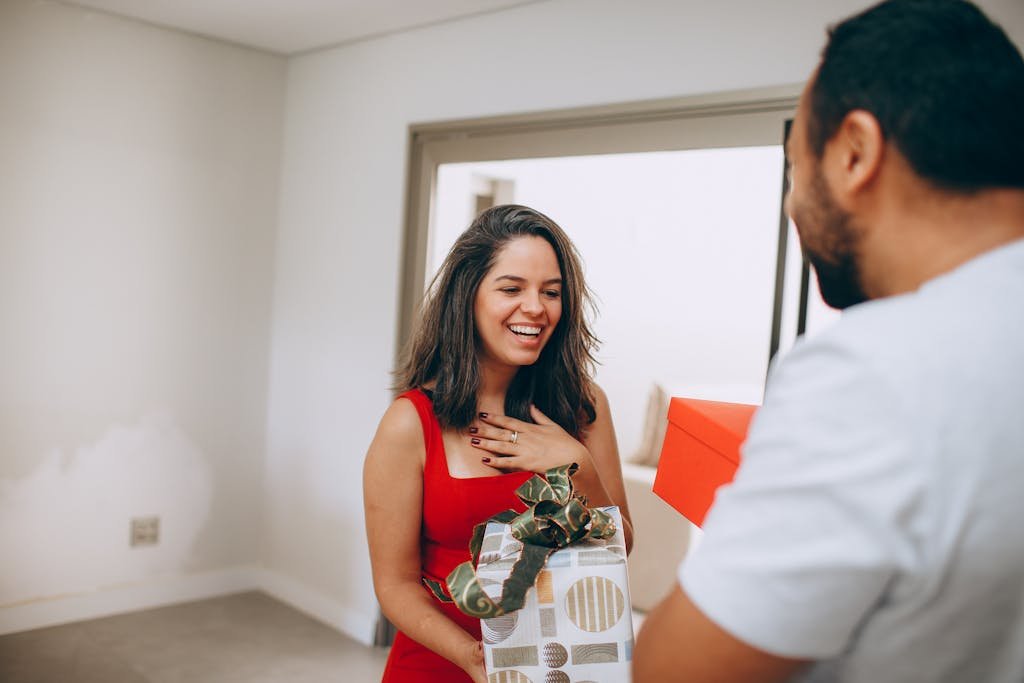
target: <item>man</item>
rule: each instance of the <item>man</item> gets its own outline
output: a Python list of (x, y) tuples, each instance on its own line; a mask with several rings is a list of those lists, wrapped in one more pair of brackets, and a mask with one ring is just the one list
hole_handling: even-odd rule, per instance
[(891, 0), (837, 25), (799, 104), (788, 144), (792, 184), (787, 204), (828, 304), (848, 309), (838, 323), (796, 347), (773, 371), (764, 403), (752, 426), (735, 482), (721, 490), (706, 522), (702, 543), (680, 568), (679, 586), (647, 617), (634, 652), (635, 683), (801, 681), (969, 683), (1024, 681), (1024, 301), (1024, 63), (1016, 47), (976, 7), (960, 0)]

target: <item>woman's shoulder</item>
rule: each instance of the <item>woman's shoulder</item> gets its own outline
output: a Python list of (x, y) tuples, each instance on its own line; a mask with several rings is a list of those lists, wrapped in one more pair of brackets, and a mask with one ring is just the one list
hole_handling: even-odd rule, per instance
[(384, 435), (389, 441), (396, 445), (423, 446), (422, 422), (419, 409), (416, 404), (418, 399), (416, 394), (417, 390), (412, 390), (398, 395), (389, 406), (382, 417), (378, 429), (378, 433)]
[(425, 450), (425, 441), (417, 408), (408, 397), (399, 396), (394, 399), (382, 416), (373, 439), (368, 449), (364, 463), (364, 487), (375, 497), (394, 495), (396, 487), (401, 488), (413, 481), (418, 487), (421, 483)]

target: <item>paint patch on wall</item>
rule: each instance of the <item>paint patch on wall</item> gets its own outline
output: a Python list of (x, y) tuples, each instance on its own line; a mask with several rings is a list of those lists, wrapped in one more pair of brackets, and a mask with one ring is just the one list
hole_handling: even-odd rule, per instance
[[(72, 595), (121, 584), (136, 582), (158, 574), (176, 574), (188, 569), (192, 547), (208, 518), (213, 490), (211, 469), (202, 452), (167, 414), (153, 414), (130, 426), (114, 426), (94, 444), (83, 446), (72, 452), (53, 451), (26, 478), (0, 479), (0, 544), (4, 557), (0, 565), (0, 606), (53, 597)], [(161, 519), (159, 544), (132, 548), (129, 543), (131, 517), (157, 516)]]

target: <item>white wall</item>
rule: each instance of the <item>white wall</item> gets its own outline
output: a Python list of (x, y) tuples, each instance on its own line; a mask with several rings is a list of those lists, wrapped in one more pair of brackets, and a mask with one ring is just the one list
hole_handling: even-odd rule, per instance
[[(108, 589), (134, 591), (122, 609), (238, 585), (223, 571), (259, 561), (272, 274), (286, 71), (285, 59), (50, 2), (3, 0), (0, 8), (0, 340), (0, 631), (109, 611), (112, 605), (88, 597)], [(161, 516), (162, 538), (157, 547), (129, 549), (129, 517), (153, 514)], [(56, 599), (67, 607), (42, 614)]]
[[(274, 305), (268, 440), (268, 564), (329, 600), (356, 634), (366, 637), (376, 610), (364, 540), (360, 483), (362, 460), (387, 401), (396, 325), (408, 126), (412, 123), (789, 84), (803, 81), (815, 64), (826, 24), (866, 5), (861, 0), (791, 0), (783, 4), (749, 0), (646, 0), (624, 3), (613, 0), (554, 0), (360, 43), (293, 59), (290, 64)], [(1018, 0), (991, 0), (983, 3), (1024, 44), (1024, 10)]]

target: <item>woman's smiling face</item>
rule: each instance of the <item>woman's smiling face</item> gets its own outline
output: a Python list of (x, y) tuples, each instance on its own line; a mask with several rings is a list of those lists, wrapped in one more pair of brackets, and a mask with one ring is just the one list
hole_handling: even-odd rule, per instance
[(478, 353), (481, 360), (507, 366), (523, 366), (535, 363), (558, 323), (562, 312), (562, 276), (554, 249), (544, 238), (530, 235), (515, 238), (506, 243), (497, 253), (493, 266), (485, 275), (478, 288), (474, 304), (475, 327), (480, 343)]

